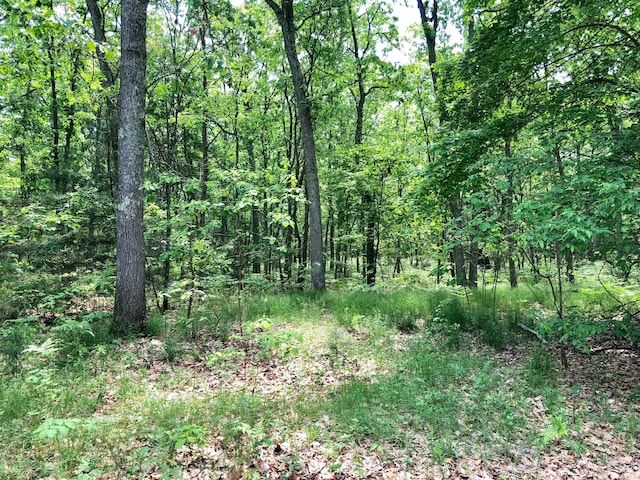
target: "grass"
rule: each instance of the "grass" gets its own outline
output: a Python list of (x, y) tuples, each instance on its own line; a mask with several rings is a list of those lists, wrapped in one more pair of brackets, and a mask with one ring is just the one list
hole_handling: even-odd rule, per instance
[[(0, 478), (100, 478), (111, 474), (121, 478), (178, 477), (191, 465), (240, 478), (260, 478), (257, 465), (268, 460), (277, 475), (309, 467), (312, 458), (322, 460), (328, 469), (354, 476), (366, 468), (362, 458), (371, 454), (387, 464), (415, 470), (477, 456), (484, 462), (509, 462), (532, 449), (540, 455), (565, 447), (580, 455), (588, 455), (591, 447), (581, 436), (592, 424), (607, 425), (633, 452), (640, 429), (640, 413), (634, 405), (639, 392), (617, 392), (620, 403), (612, 403), (601, 385), (594, 394), (565, 384), (554, 354), (516, 327), (532, 310), (549, 308), (538, 300), (545, 295), (543, 287), (512, 289), (500, 286), (495, 290), (468, 292), (446, 288), (336, 291), (248, 295), (241, 297), (242, 324), (240, 329), (236, 299), (212, 297), (201, 303), (189, 320), (177, 311), (174, 317), (150, 316), (153, 338), (117, 341), (108, 336), (108, 316), (97, 313), (62, 319), (47, 334), (31, 319), (3, 325), (0, 371)], [(573, 298), (577, 305), (587, 294), (577, 287)]]

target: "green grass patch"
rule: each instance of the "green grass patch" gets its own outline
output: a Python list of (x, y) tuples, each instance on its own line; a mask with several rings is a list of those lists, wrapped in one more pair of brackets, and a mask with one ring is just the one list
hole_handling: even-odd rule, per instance
[(584, 455), (590, 447), (581, 437), (589, 422), (608, 425), (633, 451), (640, 428), (640, 419), (633, 403), (640, 395), (636, 390), (627, 404), (610, 402), (612, 397), (593, 391), (593, 409), (576, 402), (577, 395), (564, 386), (554, 353), (519, 331), (517, 325), (531, 310), (547, 308), (535, 300), (542, 290), (499, 288), (494, 291), (439, 288), (408, 291), (400, 289), (250, 294), (242, 294), (240, 318), (236, 299), (211, 296), (199, 303), (189, 318), (180, 311), (151, 315), (148, 324), (157, 337), (114, 340), (109, 336), (109, 314), (99, 313), (57, 318), (55, 325), (44, 330), (37, 320), (25, 319), (2, 323), (0, 330), (0, 459), (0, 476), (4, 478), (95, 478), (112, 475), (139, 479), (151, 473), (170, 478), (182, 476), (181, 456), (204, 445), (217, 448), (228, 472), (239, 466), (255, 464), (259, 456), (291, 444), (292, 457), (310, 447), (336, 470), (344, 452), (373, 444), (380, 457), (399, 451), (424, 455), (425, 461), (441, 463), (476, 453), (483, 459), (509, 459), (509, 452), (534, 449), (541, 455), (559, 446)]

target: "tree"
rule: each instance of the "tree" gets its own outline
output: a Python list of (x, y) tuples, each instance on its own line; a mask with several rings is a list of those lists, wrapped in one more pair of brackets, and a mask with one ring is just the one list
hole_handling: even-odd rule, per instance
[[(365, 169), (360, 165), (363, 161), (362, 155), (364, 136), (365, 105), (369, 96), (377, 89), (388, 87), (381, 83), (368, 86), (366, 75), (372, 72), (376, 74), (377, 81), (381, 82), (385, 72), (381, 67), (382, 63), (375, 53), (377, 35), (383, 36), (374, 30), (380, 17), (386, 19), (385, 11), (382, 4), (376, 4), (359, 16), (354, 8), (352, 0), (348, 0), (347, 4), (351, 41), (350, 50), (353, 57), (355, 72), (355, 85), (350, 89), (355, 102), (356, 118), (354, 135), (355, 157), (355, 167)], [(364, 185), (362, 199), (363, 208), (366, 219), (364, 223), (365, 239), (364, 271), (366, 284), (370, 286), (374, 285), (376, 281), (376, 271), (378, 255), (377, 238), (379, 219), (379, 214), (374, 191), (370, 186)], [(358, 23), (363, 17), (365, 25), (361, 46), (360, 32)]]
[[(102, 75), (101, 84), (103, 89), (106, 93), (106, 102), (105, 127), (102, 133), (99, 126), (96, 133), (104, 145), (109, 190), (112, 197), (114, 192), (112, 170), (117, 166), (118, 150), (118, 121), (117, 103), (114, 91), (117, 75), (112, 68), (108, 60), (105, 50), (107, 43), (105, 20), (103, 13), (96, 0), (85, 0), (91, 19), (94, 43), (90, 44), (94, 49)], [(99, 182), (101, 166), (97, 163), (94, 168), (94, 181)]]
[(323, 247), (320, 193), (312, 112), (307, 92), (307, 88), (296, 48), (296, 29), (293, 5), (293, 0), (282, 0), (281, 6), (273, 0), (265, 0), (276, 16), (282, 31), (285, 50), (291, 73), (296, 101), (301, 131), (307, 196), (310, 203), (309, 208), (309, 224), (311, 275), (312, 289), (325, 289), (325, 263), (323, 253)]
[[(439, 0), (432, 0), (426, 3), (422, 0), (417, 0), (421, 23), (427, 46), (428, 60), (431, 76), (433, 92), (436, 99), (436, 107), (438, 111), (438, 124), (443, 128), (448, 118), (447, 105), (441, 100), (440, 87), (441, 82), (437, 64), (438, 60), (437, 51), (437, 38), (441, 24), (441, 16)], [(462, 195), (457, 185), (448, 194), (447, 204), (451, 215), (454, 234), (454, 239), (451, 249), (454, 271), (454, 280), (459, 285), (467, 285), (467, 278), (463, 246), (459, 237), (459, 233), (462, 228), (461, 219), (463, 212), (463, 206)]]
[(121, 62), (121, 83), (119, 97), (120, 125), (119, 132), (118, 191), (118, 202), (116, 222), (116, 284), (114, 322), (117, 329), (129, 331), (140, 331), (144, 329), (146, 317), (145, 274), (145, 261), (143, 219), (142, 185), (144, 174), (145, 119), (146, 89), (146, 36), (147, 0), (122, 0)]

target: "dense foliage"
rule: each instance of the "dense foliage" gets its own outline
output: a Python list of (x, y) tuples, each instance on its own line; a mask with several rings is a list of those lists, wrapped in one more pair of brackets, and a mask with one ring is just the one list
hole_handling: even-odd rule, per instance
[[(575, 279), (574, 266), (581, 262), (598, 262), (624, 282), (632, 281), (640, 256), (640, 187), (638, 181), (640, 8), (634, 2), (590, 0), (553, 2), (472, 0), (418, 2), (414, 30), (399, 32), (392, 2), (351, 0), (340, 2), (219, 2), (158, 1), (148, 8), (146, 133), (139, 148), (145, 151), (144, 203), (146, 283), (158, 307), (166, 312), (175, 300), (189, 304), (214, 291), (251, 287), (269, 290), (300, 288), (307, 284), (323, 288), (318, 258), (323, 258), (330, 284), (342, 285), (357, 277), (369, 285), (417, 266), (435, 279), (476, 287), (489, 267), (496, 283), (505, 271), (513, 287), (523, 275), (551, 285), (557, 317), (564, 318), (563, 290)], [(120, 85), (120, 8), (110, 1), (48, 3), (22, 0), (2, 13), (0, 28), (0, 177), (0, 231), (1, 319), (19, 318), (41, 305), (60, 309), (64, 301), (82, 294), (76, 277), (90, 275), (96, 290), (113, 293), (118, 153), (118, 93)], [(462, 33), (463, 45), (452, 46), (448, 39), (454, 25)], [(632, 319), (637, 312), (621, 298), (621, 309)], [(320, 190), (316, 192), (311, 176), (318, 175)]]
[[(0, 478), (393, 478), (468, 478), (468, 471), (487, 478), (553, 478), (563, 473), (591, 478), (638, 472), (640, 422), (637, 362), (640, 339), (640, 4), (630, 0), (423, 0), (406, 2), (387, 0), (157, 0), (145, 8), (146, 0), (0, 0)], [(413, 26), (395, 17), (413, 12)], [(571, 375), (558, 375), (558, 361)]]

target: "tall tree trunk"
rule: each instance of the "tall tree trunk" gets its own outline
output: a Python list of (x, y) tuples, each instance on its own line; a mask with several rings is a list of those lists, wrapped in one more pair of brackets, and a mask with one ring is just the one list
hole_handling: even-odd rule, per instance
[(113, 171), (117, 168), (118, 152), (118, 144), (119, 120), (117, 103), (112, 91), (116, 81), (116, 74), (112, 71), (108, 61), (104, 52), (103, 46), (106, 42), (106, 38), (103, 15), (101, 10), (97, 3), (97, 0), (86, 0), (87, 7), (90, 13), (96, 46), (96, 54), (101, 72), (103, 76), (102, 83), (102, 87), (107, 91), (106, 108), (107, 128), (104, 134), (104, 141), (106, 153), (106, 169), (108, 177), (109, 190), (113, 198), (114, 194), (114, 186)]
[[(503, 199), (503, 215), (507, 226), (508, 260), (509, 278), (511, 288), (516, 288), (518, 284), (517, 271), (514, 257), (516, 245), (514, 236), (515, 234), (512, 219), (513, 199), (515, 194), (514, 181), (514, 174), (513, 169), (510, 165), (507, 175), (507, 179), (508, 183), (506, 195)], [(511, 163), (512, 152), (510, 138), (506, 138), (504, 148), (505, 156)]]
[[(67, 127), (65, 131), (65, 140), (62, 159), (62, 165), (65, 171), (64, 178), (63, 176), (64, 184), (63, 191), (68, 188), (69, 177), (68, 172), (71, 167), (71, 147), (73, 136), (75, 132), (75, 104), (70, 102), (65, 109), (65, 111), (68, 121)], [(73, 96), (77, 90), (77, 82), (78, 72), (80, 65), (80, 50), (74, 50), (73, 54), (73, 70), (70, 79), (70, 92)]]
[(145, 118), (146, 73), (146, 34), (147, 0), (122, 0), (121, 61), (121, 83), (119, 96), (120, 116), (118, 178), (118, 204), (116, 220), (116, 285), (114, 315), (115, 329), (129, 331), (144, 331), (146, 314), (145, 279), (145, 261), (143, 219), (142, 185), (144, 174)]
[[(466, 286), (467, 282), (465, 267), (464, 249), (460, 239), (457, 238), (452, 249), (453, 272), (454, 280), (457, 285)], [(452, 216), (452, 221), (455, 226), (454, 231), (461, 231), (462, 201), (462, 197), (458, 194), (454, 198), (450, 200), (449, 205), (450, 212)]]
[(471, 242), (470, 247), (469, 265), (468, 284), (471, 288), (476, 289), (478, 285), (478, 269), (479, 251), (479, 247), (477, 242)]
[[(202, 153), (202, 159), (200, 169), (199, 187), (200, 191), (200, 200), (205, 201), (207, 200), (208, 192), (209, 168), (209, 149), (208, 126), (208, 117), (206, 107), (203, 108), (203, 117), (201, 129)], [(204, 94), (207, 95), (208, 87), (208, 82), (207, 73), (203, 71), (201, 83)], [(199, 220), (199, 226), (204, 227), (206, 223), (206, 212), (202, 211), (200, 215)], [(200, 31), (200, 37), (202, 45), (202, 49), (205, 50), (205, 40), (204, 27)], [(206, 106), (206, 101), (202, 103)]]
[[(252, 273), (257, 274), (261, 273), (260, 255), (257, 252), (262, 242), (260, 240), (260, 207), (254, 202), (251, 208), (251, 249), (252, 251), (251, 255)], [(256, 167), (256, 162), (253, 139), (250, 133), (246, 144), (250, 170), (253, 174), (255, 179)]]
[[(574, 268), (573, 253), (570, 248), (564, 248), (564, 255), (566, 263), (566, 274), (567, 280), (571, 283), (575, 282)], [(556, 163), (558, 174), (558, 178), (560, 183), (564, 184), (565, 180), (565, 175), (564, 166), (560, 149), (559, 145), (556, 145), (553, 150), (554, 155)]]
[(574, 265), (574, 258), (573, 253), (570, 248), (566, 248), (564, 252), (565, 253), (566, 271), (567, 280), (572, 284), (576, 283), (575, 282)]
[(52, 171), (53, 181), (55, 190), (60, 193), (63, 192), (63, 183), (62, 181), (63, 175), (60, 162), (60, 129), (61, 131), (59, 116), (59, 102), (57, 88), (55, 59), (54, 52), (54, 40), (52, 36), (49, 40), (49, 44), (47, 49), (47, 53), (49, 61), (49, 78), (51, 93), (51, 124), (53, 136), (52, 143), (52, 150), (51, 154), (53, 166)]
[(26, 155), (24, 143), (21, 143), (18, 148), (19, 149), (20, 167), (20, 178), (21, 180), (20, 185), (21, 199), (25, 204), (29, 195), (27, 183)]
[(296, 31), (293, 8), (293, 0), (282, 0), (282, 7), (273, 0), (265, 0), (270, 7), (275, 13), (282, 31), (285, 49), (292, 77), (300, 124), (303, 149), (307, 197), (310, 203), (308, 207), (309, 217), (309, 241), (310, 245), (309, 254), (311, 265), (311, 280), (313, 289), (325, 289), (325, 264), (323, 256), (320, 191), (317, 167), (312, 115), (303, 74), (296, 48)]
[[(417, 0), (421, 23), (427, 46), (429, 66), (432, 79), (433, 90), (436, 97), (436, 105), (438, 109), (438, 120), (441, 127), (445, 124), (448, 114), (445, 103), (438, 100), (439, 78), (437, 67), (437, 54), (436, 49), (437, 35), (439, 27), (439, 7), (438, 0), (431, 0), (425, 4), (424, 0)], [(454, 269), (454, 279), (457, 285), (467, 285), (465, 266), (464, 250), (460, 240), (457, 240), (452, 251), (452, 257)], [(454, 234), (461, 230), (462, 200), (460, 191), (455, 191), (449, 203), (449, 210), (454, 222)]]
[[(365, 89), (362, 59), (355, 27), (355, 18), (350, 0), (347, 4), (349, 12), (350, 26), (352, 41), (352, 50), (356, 65), (357, 92), (351, 91), (356, 101), (356, 120), (354, 141), (355, 147), (355, 163), (358, 167), (362, 161), (360, 149), (363, 143), (364, 109), (367, 97), (372, 91)], [(373, 286), (376, 281), (377, 252), (376, 245), (377, 216), (375, 198), (369, 186), (365, 182), (362, 198), (362, 206), (365, 217), (365, 248), (364, 265), (365, 281), (368, 286)]]
[[(171, 185), (168, 181), (164, 186), (165, 192), (165, 219), (166, 223), (165, 230), (164, 246), (163, 279), (163, 286), (162, 311), (165, 312), (169, 310), (169, 297), (167, 294), (169, 290), (171, 269), (171, 257), (170, 253), (171, 245), (172, 225), (171, 210)], [(190, 252), (192, 249), (190, 246)]]

